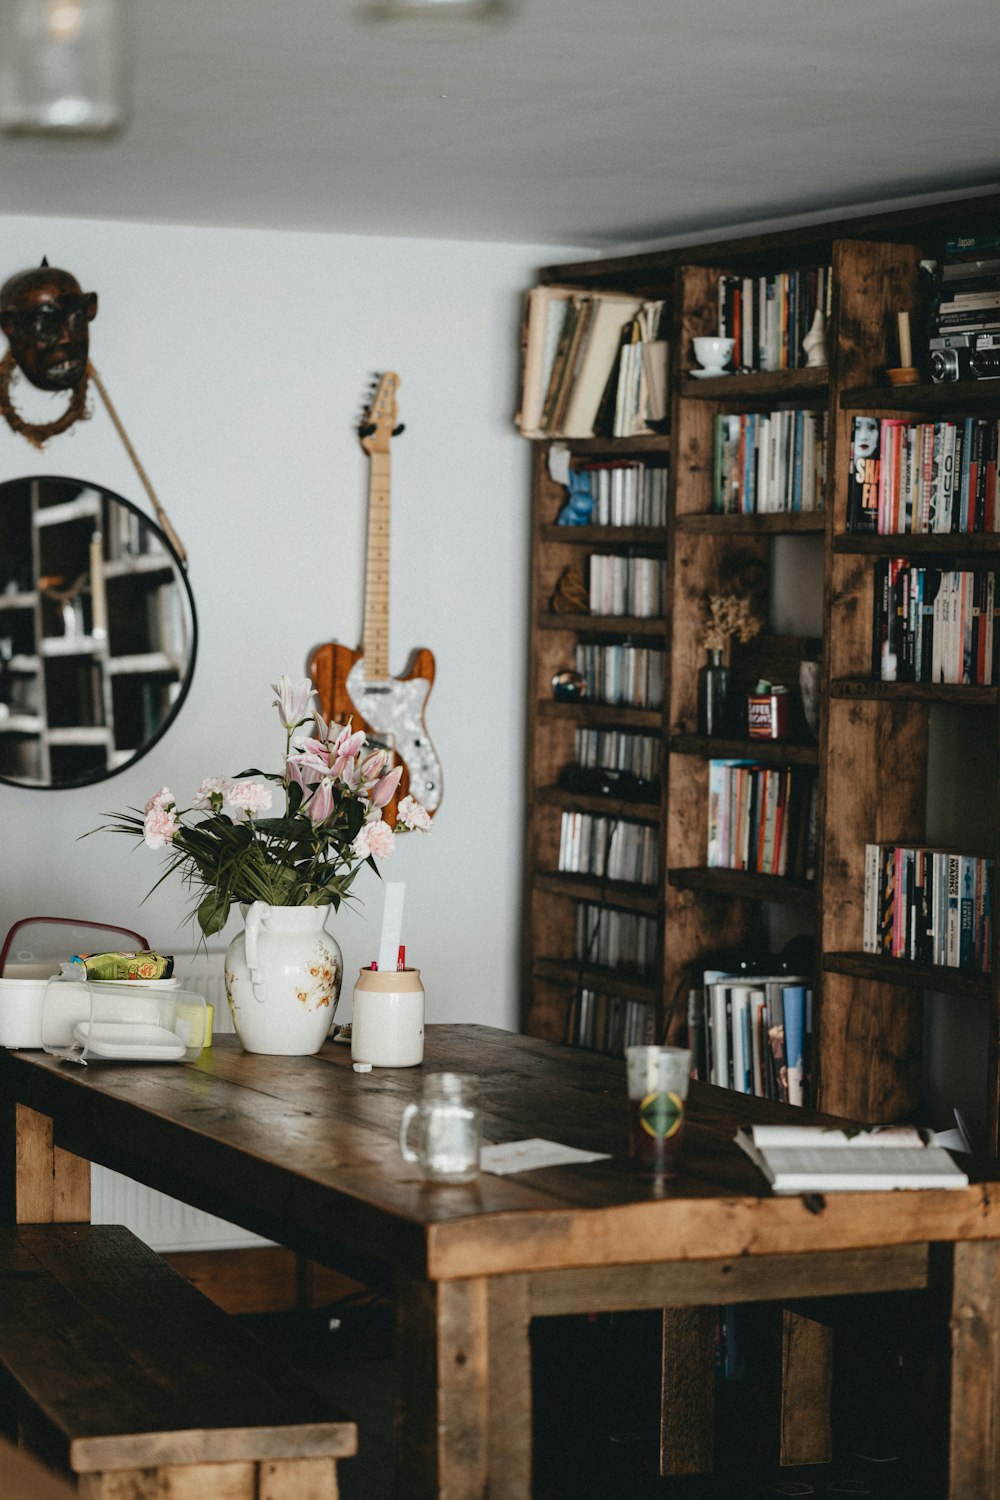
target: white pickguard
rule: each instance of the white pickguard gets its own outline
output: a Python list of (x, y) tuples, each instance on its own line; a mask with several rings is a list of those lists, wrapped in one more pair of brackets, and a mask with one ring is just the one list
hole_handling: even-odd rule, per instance
[(438, 807), (442, 793), (442, 779), (440, 763), (423, 723), (423, 710), (431, 685), (426, 679), (418, 678), (402, 681), (392, 678), (368, 681), (365, 671), (365, 663), (362, 657), (352, 667), (346, 679), (347, 691), (356, 710), (372, 728), (381, 743), (396, 752), (406, 769), (409, 779), (409, 793), (431, 813)]

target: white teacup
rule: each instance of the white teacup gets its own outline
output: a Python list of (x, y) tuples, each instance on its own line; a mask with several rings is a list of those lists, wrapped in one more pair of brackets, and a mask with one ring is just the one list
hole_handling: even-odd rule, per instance
[(722, 373), (730, 361), (734, 346), (734, 339), (727, 337), (698, 336), (693, 339), (695, 357), (704, 370), (715, 373)]

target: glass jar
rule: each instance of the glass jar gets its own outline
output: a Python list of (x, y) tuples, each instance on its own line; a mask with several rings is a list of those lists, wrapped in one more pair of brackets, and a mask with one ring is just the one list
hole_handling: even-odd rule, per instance
[[(419, 1164), (424, 1177), (431, 1181), (450, 1183), (470, 1182), (478, 1176), (481, 1139), (481, 1118), (475, 1093), (478, 1080), (465, 1075), (446, 1072), (429, 1074), (423, 1079), (420, 1101), (406, 1105), (400, 1127), (400, 1148), (404, 1161)], [(408, 1144), (411, 1124), (415, 1125), (415, 1149)]]

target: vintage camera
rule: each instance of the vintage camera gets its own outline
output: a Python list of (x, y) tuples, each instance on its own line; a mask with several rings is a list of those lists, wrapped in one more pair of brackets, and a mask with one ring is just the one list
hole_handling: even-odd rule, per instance
[(983, 379), (1000, 378), (1000, 334), (992, 332), (941, 335), (929, 340), (931, 380), (938, 383), (970, 379)]

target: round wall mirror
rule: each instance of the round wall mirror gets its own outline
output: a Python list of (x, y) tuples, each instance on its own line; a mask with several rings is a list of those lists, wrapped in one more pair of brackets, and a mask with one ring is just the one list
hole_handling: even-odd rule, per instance
[(83, 786), (115, 774), (147, 752), (175, 718), (188, 691), (195, 663), (197, 630), (194, 602), (185, 571), (162, 529), (130, 502), (100, 485), (65, 477), (31, 477), (0, 483), (0, 781), (41, 789)]

